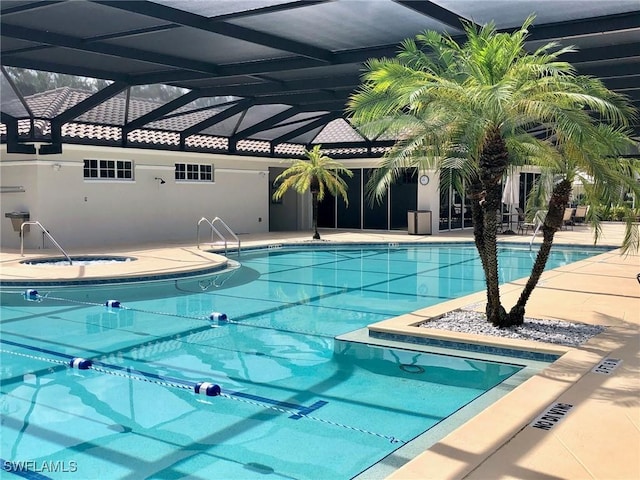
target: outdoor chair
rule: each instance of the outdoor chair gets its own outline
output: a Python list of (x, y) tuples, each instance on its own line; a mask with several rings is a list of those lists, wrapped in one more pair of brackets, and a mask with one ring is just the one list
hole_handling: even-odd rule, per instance
[(577, 206), (575, 212), (573, 219), (574, 224), (580, 223), (584, 223), (586, 220), (587, 215), (589, 210), (589, 206), (581, 205), (582, 206)]
[(526, 235), (530, 229), (534, 231), (544, 222), (546, 216), (547, 210), (538, 210), (535, 214), (533, 220), (528, 222), (524, 220), (518, 227), (522, 234)]
[(560, 228), (566, 229), (570, 226), (573, 231), (574, 219), (573, 221), (574, 213), (574, 209), (570, 207), (566, 207), (564, 211), (564, 213), (562, 221), (562, 227)]
[[(517, 229), (518, 233), (525, 233), (525, 225), (526, 219), (524, 211), (519, 207), (516, 207), (516, 211), (518, 216), (517, 221)], [(528, 227), (526, 230), (528, 231)]]

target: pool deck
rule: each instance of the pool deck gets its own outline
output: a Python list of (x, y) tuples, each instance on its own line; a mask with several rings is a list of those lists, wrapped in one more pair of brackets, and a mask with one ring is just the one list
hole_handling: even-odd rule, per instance
[[(607, 330), (580, 347), (574, 348), (431, 330), (414, 326), (426, 319), (460, 307), (484, 309), (485, 292), (468, 296), (372, 325), (370, 329), (414, 335), (431, 336), (469, 342), (561, 353), (562, 357), (542, 372), (534, 376), (386, 478), (395, 480), (424, 479), (511, 479), (552, 480), (561, 479), (636, 480), (640, 477), (640, 289), (636, 276), (640, 271), (639, 254), (624, 256), (614, 251), (545, 272), (527, 305), (527, 316), (609, 326)], [(34, 281), (48, 279), (91, 279), (114, 275), (141, 276), (197, 270), (225, 262), (224, 257), (183, 245), (121, 247), (100, 251), (71, 251), (71, 255), (95, 254), (132, 256), (139, 260), (125, 263), (74, 267), (62, 274), (54, 267), (22, 265), (19, 251), (0, 251), (0, 278), (4, 281)], [(471, 241), (471, 231), (425, 236), (408, 235), (404, 232), (354, 232), (332, 231), (321, 232), (323, 242), (371, 243)], [(310, 232), (240, 235), (243, 248), (267, 244), (297, 242), (310, 243)], [(578, 226), (556, 233), (555, 244), (593, 246), (593, 234), (587, 226)], [(569, 404), (567, 414), (548, 431), (530, 426), (535, 419), (555, 403)], [(619, 246), (623, 237), (621, 224), (606, 224), (598, 246)], [(508, 308), (515, 302), (525, 280), (519, 280), (501, 286), (502, 303)], [(618, 366), (607, 374), (592, 372), (606, 358), (620, 360)], [(528, 244), (531, 236), (499, 235), (499, 241)], [(56, 251), (25, 252), (28, 259), (45, 256), (58, 256)]]

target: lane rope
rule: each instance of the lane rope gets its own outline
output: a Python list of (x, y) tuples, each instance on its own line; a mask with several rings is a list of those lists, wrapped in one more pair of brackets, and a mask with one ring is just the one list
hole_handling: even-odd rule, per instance
[[(220, 392), (217, 396), (274, 411), (292, 416), (303, 418), (340, 428), (346, 429), (387, 440), (391, 443), (399, 443), (406, 444), (407, 442), (396, 437), (378, 433), (358, 427), (337, 422), (306, 414), (301, 412), (238, 397), (228, 393)], [(135, 374), (129, 368), (120, 370), (113, 370), (99, 366), (91, 363), (88, 367), (81, 369), (88, 370), (93, 370), (97, 372), (128, 379), (155, 384), (165, 387), (176, 388), (193, 391), (195, 386), (176, 382), (165, 381), (148, 377), (143, 374)], [(39, 360), (66, 366), (71, 368), (69, 361), (67, 361), (18, 352), (5, 349), (0, 349), (1, 353), (9, 354), (32, 359)]]

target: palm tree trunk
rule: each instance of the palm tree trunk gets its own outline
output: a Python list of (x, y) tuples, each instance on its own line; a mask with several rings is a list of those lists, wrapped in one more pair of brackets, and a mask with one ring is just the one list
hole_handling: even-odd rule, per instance
[(487, 288), (487, 303), (486, 312), (487, 320), (495, 326), (502, 327), (507, 316), (506, 311), (501, 304), (499, 288), (497, 244), (497, 218), (498, 212), (501, 207), (501, 181), (508, 163), (508, 152), (499, 128), (495, 127), (488, 132), (479, 160), (479, 176), (485, 192), (485, 200), (481, 204), (483, 211), (482, 251), (479, 251), (481, 258), (484, 256), (483, 266)]
[(318, 207), (318, 191), (312, 191), (312, 219), (314, 234), (312, 238), (315, 240), (319, 240), (320, 236), (317, 229)]
[(566, 206), (571, 192), (571, 181), (564, 179), (554, 187), (549, 203), (549, 208), (542, 228), (543, 234), (543, 240), (539, 251), (533, 266), (531, 274), (517, 302), (509, 312), (507, 320), (509, 326), (514, 325), (520, 325), (524, 322), (525, 310), (525, 306), (545, 269), (550, 253), (555, 233), (562, 227), (564, 212)]
[(483, 237), (484, 253), (486, 264), (484, 269), (487, 289), (487, 301), (486, 312), (487, 320), (497, 327), (503, 327), (507, 313), (501, 303), (499, 287), (499, 279), (497, 241), (497, 234), (498, 214), (500, 207), (500, 184), (489, 187), (487, 194), (487, 199), (484, 206), (484, 233)]

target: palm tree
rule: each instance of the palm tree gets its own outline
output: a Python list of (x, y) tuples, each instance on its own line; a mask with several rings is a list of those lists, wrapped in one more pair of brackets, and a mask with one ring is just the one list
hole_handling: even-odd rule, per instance
[[(625, 98), (610, 91), (598, 79), (577, 75), (572, 66), (560, 60), (561, 55), (575, 50), (571, 47), (560, 48), (556, 43), (549, 43), (528, 54), (524, 45), (533, 16), (527, 19), (517, 32), (499, 34), (492, 23), (479, 29), (466, 25), (467, 41), (461, 45), (448, 35), (427, 31), (402, 43), (400, 53), (394, 59), (373, 59), (368, 62), (362, 85), (351, 97), (349, 105), (352, 122), (365, 133), (374, 135), (387, 134), (399, 139), (381, 162), (377, 172), (367, 186), (370, 195), (379, 198), (401, 169), (412, 166), (425, 170), (432, 168), (456, 172), (452, 177), (462, 177), (471, 203), (474, 239), (485, 274), (487, 294), (487, 318), (493, 325), (502, 327), (523, 323), (525, 299), (508, 313), (502, 305), (499, 292), (497, 242), (497, 214), (501, 206), (501, 183), (509, 166), (533, 163), (560, 168), (569, 156), (573, 159), (583, 156), (583, 163), (590, 163), (584, 147), (597, 143), (601, 158), (616, 158), (621, 152), (611, 136), (629, 138), (625, 129), (634, 111)], [(553, 243), (553, 234), (561, 227), (563, 208), (567, 201), (571, 186), (565, 179), (559, 183), (549, 201), (545, 235), (545, 248)], [(611, 176), (618, 182), (632, 183), (618, 175)], [(610, 127), (609, 132), (599, 127), (599, 121)], [(547, 263), (543, 255), (539, 264)]]
[(340, 195), (348, 206), (347, 189), (346, 182), (341, 178), (342, 174), (352, 177), (352, 171), (346, 168), (340, 163), (323, 154), (320, 145), (316, 145), (310, 150), (304, 150), (307, 160), (291, 159), (292, 165), (279, 175), (274, 182), (278, 187), (273, 195), (273, 200), (279, 200), (291, 187), (301, 195), (310, 190), (312, 195), (312, 219), (314, 232), (313, 239), (320, 239), (317, 227), (318, 203), (323, 200), (326, 190), (335, 196)]

